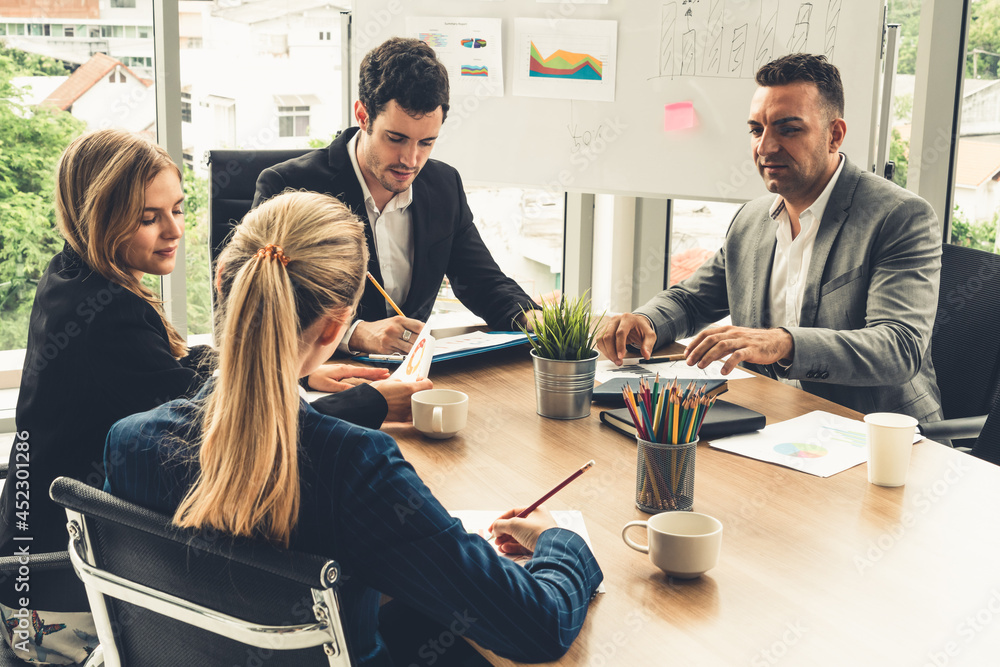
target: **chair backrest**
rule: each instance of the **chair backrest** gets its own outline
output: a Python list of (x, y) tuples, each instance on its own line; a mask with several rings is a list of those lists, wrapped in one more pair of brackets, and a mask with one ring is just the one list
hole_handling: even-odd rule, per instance
[(978, 438), (972, 448), (971, 453), (975, 456), (1000, 466), (1000, 395), (998, 395), (994, 402)]
[(277, 164), (302, 155), (314, 149), (287, 149), (283, 150), (209, 150), (210, 188), (210, 249), (213, 266), (231, 231), (251, 208), (256, 188), (256, 181), (262, 171)]
[(172, 527), (170, 518), (125, 501), (72, 479), (60, 477), (53, 482), (50, 492), (54, 501), (67, 509), (70, 558), (87, 591), (107, 665), (161, 666), (259, 664), (285, 667), (350, 666), (350, 659), (340, 618), (336, 591), (341, 579), (336, 562), (317, 556), (284, 550), (262, 542)]
[(943, 250), (940, 289), (936, 321), (932, 338), (932, 355), (942, 400), (944, 419), (986, 415), (993, 404), (1000, 385), (1000, 306), (1000, 255), (945, 243)]

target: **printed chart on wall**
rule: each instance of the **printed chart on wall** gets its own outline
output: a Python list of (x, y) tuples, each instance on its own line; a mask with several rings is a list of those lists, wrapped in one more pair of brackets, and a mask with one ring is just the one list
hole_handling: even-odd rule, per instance
[(866, 425), (862, 422), (820, 411), (815, 411), (799, 417), (770, 425), (757, 432), (721, 438), (710, 443), (712, 447), (764, 461), (774, 463), (817, 476), (828, 477), (865, 462), (867, 458), (866, 439)]
[(514, 79), (514, 94), (523, 96), (600, 101), (615, 101), (617, 45), (617, 22), (598, 20), (560, 20), (519, 18), (515, 20), (516, 68)]
[(448, 71), (452, 92), (461, 95), (492, 96), (504, 96), (502, 64), (502, 23), (500, 18), (454, 18), (432, 17), (407, 17), (407, 33), (431, 46)]

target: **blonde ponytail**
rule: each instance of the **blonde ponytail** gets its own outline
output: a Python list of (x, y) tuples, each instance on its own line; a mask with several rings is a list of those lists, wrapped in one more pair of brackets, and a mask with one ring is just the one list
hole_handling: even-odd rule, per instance
[[(300, 401), (298, 393), (300, 333), (321, 317), (341, 309), (349, 314), (356, 306), (368, 257), (362, 225), (337, 199), (313, 193), (286, 193), (269, 201), (248, 214), (221, 255), (222, 285), (217, 331), (220, 347), (219, 376), (203, 410), (201, 443), (198, 452), (200, 474), (174, 514), (174, 523), (182, 527), (210, 527), (239, 536), (257, 536), (287, 546), (298, 516), (300, 496), (297, 448)], [(278, 246), (277, 253), (263, 249)]]

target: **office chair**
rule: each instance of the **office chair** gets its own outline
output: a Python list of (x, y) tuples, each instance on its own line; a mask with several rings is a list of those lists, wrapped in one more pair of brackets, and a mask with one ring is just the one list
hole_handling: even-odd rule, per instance
[(106, 666), (173, 667), (180, 665), (225, 665), (259, 663), (274, 667), (350, 666), (351, 662), (340, 617), (337, 591), (341, 578), (338, 563), (323, 557), (284, 550), (256, 540), (233, 538), (217, 533), (177, 529), (169, 518), (62, 476), (51, 484), (51, 498), (67, 510), (70, 560), (87, 589)]
[[(1000, 255), (951, 244), (944, 244), (937, 315), (931, 341), (932, 356), (942, 401), (942, 409), (945, 421), (920, 425), (921, 433), (933, 439), (975, 439), (1000, 391), (1000, 337), (996, 333), (1000, 328)], [(952, 442), (957, 446), (973, 444), (971, 440)]]
[(993, 405), (982, 429), (971, 450), (972, 455), (1000, 466), (1000, 395), (998, 395)]
[(226, 150), (209, 150), (210, 187), (210, 255), (214, 271), (214, 263), (225, 244), (231, 231), (251, 208), (256, 188), (256, 180), (263, 170), (290, 159), (300, 156), (314, 149), (256, 150)]

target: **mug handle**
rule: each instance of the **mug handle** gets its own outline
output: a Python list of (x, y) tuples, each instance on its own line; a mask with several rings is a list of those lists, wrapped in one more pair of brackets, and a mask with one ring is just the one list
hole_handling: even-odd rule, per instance
[(631, 548), (637, 551), (648, 554), (649, 550), (648, 545), (640, 545), (633, 541), (626, 535), (626, 531), (631, 527), (636, 526), (647, 527), (647, 521), (631, 521), (624, 526), (621, 532), (622, 537), (625, 543)]
[(434, 406), (432, 414), (432, 428), (435, 433), (443, 433), (443, 408), (439, 406)]

